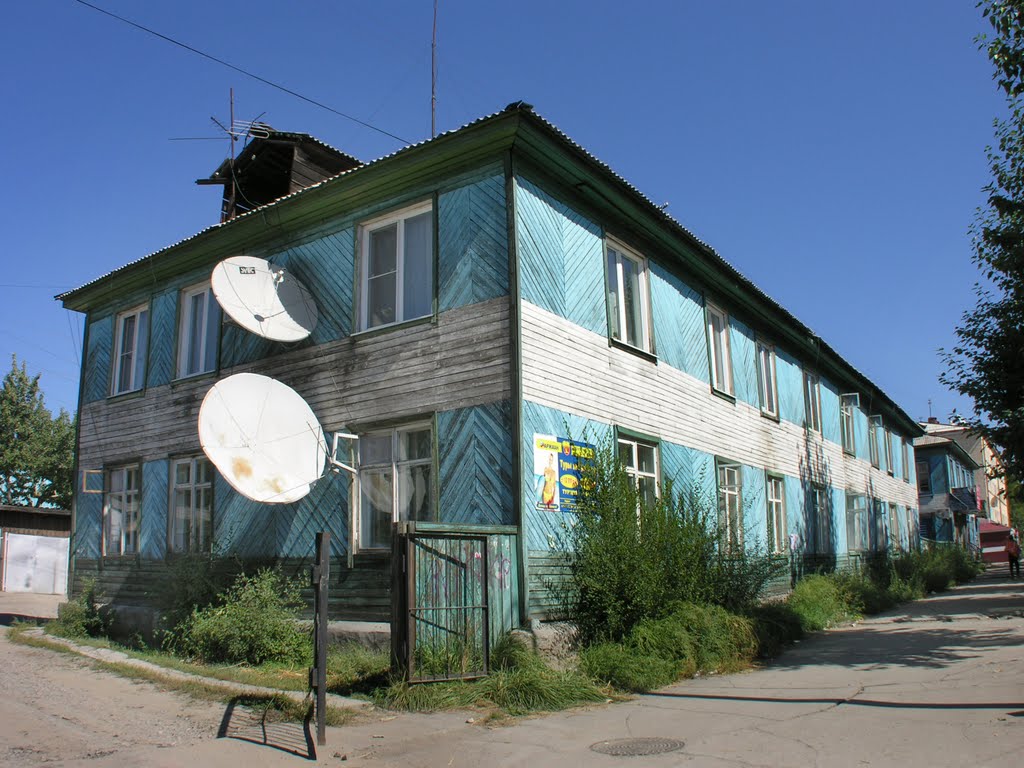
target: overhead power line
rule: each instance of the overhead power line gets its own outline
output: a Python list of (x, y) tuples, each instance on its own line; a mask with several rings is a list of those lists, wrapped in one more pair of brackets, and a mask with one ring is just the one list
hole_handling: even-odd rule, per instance
[(353, 116), (342, 112), (314, 99), (303, 95), (283, 85), (274, 82), (198, 49), (194, 47), (83, 0), (75, 0), (75, 2), (163, 40), (235, 71), (243, 75), (353, 122), (406, 144), (413, 143), (408, 140)]

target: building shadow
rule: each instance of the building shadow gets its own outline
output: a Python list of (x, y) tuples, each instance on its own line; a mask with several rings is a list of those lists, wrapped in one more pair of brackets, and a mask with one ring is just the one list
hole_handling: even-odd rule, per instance
[(274, 749), (312, 761), (317, 758), (311, 727), (313, 707), (309, 708), (302, 723), (274, 719), (276, 712), (269, 702), (239, 695), (228, 702), (216, 737), (245, 741)]
[(958, 710), (1005, 710), (1009, 716), (1020, 717), (1023, 713), (1017, 710), (1024, 706), (1023, 701), (1005, 702), (936, 702), (892, 701), (862, 698), (824, 697), (748, 696), (729, 694), (684, 693), (668, 691), (646, 693), (644, 696), (699, 700), (763, 703), (794, 704), (812, 704), (830, 706), (849, 706), (891, 709)]

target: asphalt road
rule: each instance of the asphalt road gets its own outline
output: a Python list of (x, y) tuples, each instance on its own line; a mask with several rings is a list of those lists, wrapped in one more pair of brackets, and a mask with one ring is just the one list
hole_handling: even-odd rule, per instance
[[(1024, 583), (991, 577), (860, 623), (807, 639), (761, 670), (689, 681), (631, 701), (524, 720), (505, 727), (489, 728), (466, 722), (479, 714), (371, 716), (354, 725), (328, 730), (328, 746), (312, 756), (309, 737), (300, 724), (262, 727), (252, 714), (203, 703), (101, 672), (72, 657), (14, 645), (0, 635), (0, 764), (109, 766), (302, 765), (314, 760), (320, 764), (364, 766), (486, 766), (712, 766), (964, 766), (1001, 768), (1021, 762), (1024, 744)], [(603, 754), (594, 748), (631, 752), (673, 746), (673, 751), (640, 757)]]

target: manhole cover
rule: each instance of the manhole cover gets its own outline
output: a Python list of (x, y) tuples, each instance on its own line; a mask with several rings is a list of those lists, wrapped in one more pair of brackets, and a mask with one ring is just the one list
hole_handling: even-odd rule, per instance
[(641, 756), (661, 754), (679, 750), (684, 746), (684, 742), (672, 739), (662, 738), (629, 738), (615, 740), (603, 741), (591, 745), (590, 749), (599, 753), (616, 756)]

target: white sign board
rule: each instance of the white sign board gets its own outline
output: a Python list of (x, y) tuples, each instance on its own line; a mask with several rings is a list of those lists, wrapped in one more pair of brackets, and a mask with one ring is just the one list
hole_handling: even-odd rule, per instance
[(4, 538), (4, 552), (2, 582), (3, 590), (10, 592), (26, 592), (40, 594), (64, 594), (67, 590), (70, 539), (66, 537), (53, 537), (11, 533), (5, 533)]

